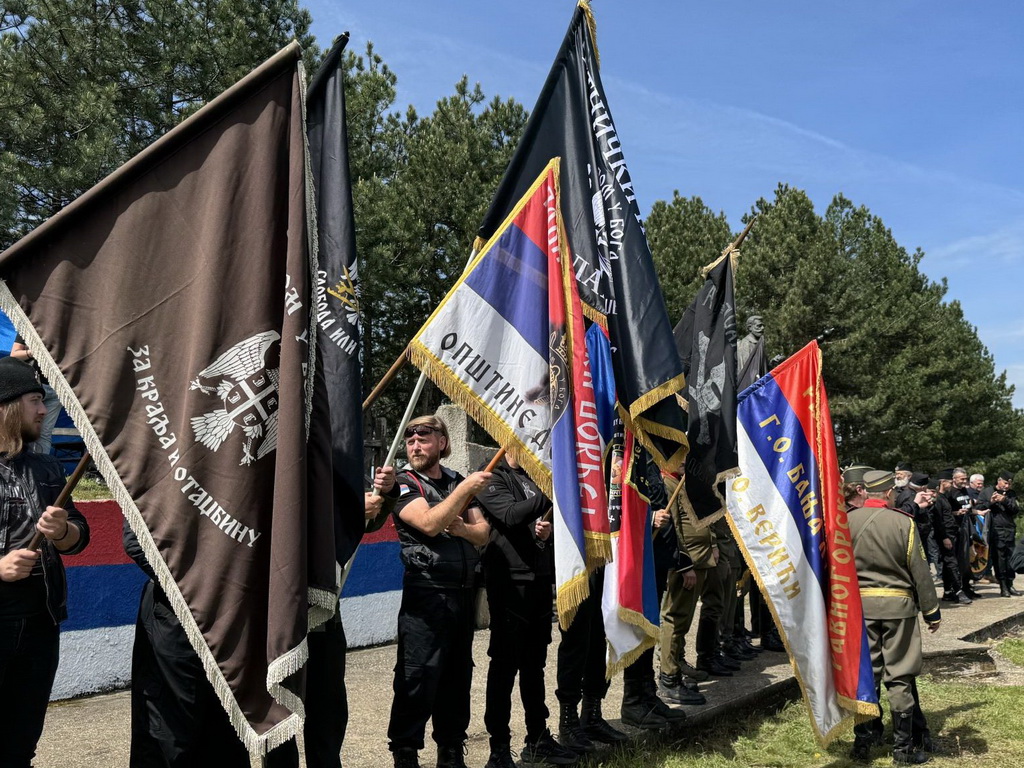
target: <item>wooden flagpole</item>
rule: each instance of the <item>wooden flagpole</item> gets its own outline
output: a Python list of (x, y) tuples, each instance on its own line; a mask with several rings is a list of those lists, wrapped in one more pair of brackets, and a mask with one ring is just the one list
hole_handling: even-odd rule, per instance
[[(63, 489), (55, 501), (52, 506), (63, 508), (68, 502), (74, 490), (83, 476), (91, 460), (91, 456), (88, 451), (84, 451), (81, 459), (73, 472), (69, 477)], [(41, 545), (44, 537), (41, 532), (36, 531), (33, 536), (27, 548), (33, 551), (37, 551)]]

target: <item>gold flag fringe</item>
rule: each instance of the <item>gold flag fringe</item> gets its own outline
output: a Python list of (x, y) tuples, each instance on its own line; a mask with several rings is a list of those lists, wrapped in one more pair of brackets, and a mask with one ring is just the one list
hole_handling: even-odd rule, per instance
[(593, 47), (595, 59), (599, 69), (600, 67), (600, 56), (597, 43), (597, 35), (596, 20), (594, 16), (588, 0), (579, 0), (578, 5), (582, 10), (585, 16)]
[(609, 680), (621, 671), (633, 664), (645, 651), (657, 645), (659, 630), (643, 614), (620, 606), (617, 610), (617, 617), (625, 623), (642, 629), (645, 635), (638, 646), (619, 657), (615, 662), (609, 662), (606, 671), (606, 679)]
[(470, 389), (438, 358), (418, 340), (414, 340), (409, 347), (410, 361), (432, 380), (451, 400), (459, 406), (517, 461), (548, 498), (552, 498), (552, 479), (550, 471), (541, 460), (524, 446), (518, 437), (502, 418)]
[[(821, 732), (811, 710), (805, 682), (794, 660), (794, 656), (789, 639), (776, 608), (769, 595), (761, 575), (757, 569), (753, 558), (741, 536), (731, 514), (726, 514), (726, 518), (748, 567), (749, 572), (760, 590), (775, 622), (784, 645), (795, 677), (801, 690), (802, 701), (806, 709), (816, 740), (825, 748), (837, 738), (847, 732), (854, 722), (879, 716), (880, 712), (878, 706), (856, 701), (855, 711), (842, 719), (826, 733)], [(836, 696), (842, 709), (851, 709), (843, 705), (843, 697)]]
[(610, 534), (584, 530), (585, 558), (588, 572), (591, 572), (611, 562), (613, 558)]
[(585, 571), (577, 575), (557, 588), (556, 601), (556, 607), (559, 623), (562, 630), (568, 630), (573, 622), (580, 604), (589, 596), (589, 573)]

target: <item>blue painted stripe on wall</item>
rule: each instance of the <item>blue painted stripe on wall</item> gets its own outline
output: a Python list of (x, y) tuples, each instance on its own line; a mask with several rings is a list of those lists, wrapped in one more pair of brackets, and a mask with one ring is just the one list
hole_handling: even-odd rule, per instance
[(62, 629), (68, 631), (134, 624), (136, 620), (141, 589), (147, 578), (138, 566), (133, 563), (121, 565), (73, 567), (67, 569), (69, 619), (62, 624)]
[(400, 546), (398, 542), (387, 541), (360, 546), (341, 597), (346, 598), (393, 591), (402, 589), (404, 568), (399, 556)]

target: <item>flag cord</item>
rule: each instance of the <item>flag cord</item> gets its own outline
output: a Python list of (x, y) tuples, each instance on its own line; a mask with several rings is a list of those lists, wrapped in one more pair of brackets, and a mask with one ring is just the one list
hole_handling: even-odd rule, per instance
[(738, 237), (729, 245), (725, 248), (720, 256), (715, 260), (701, 269), (700, 274), (703, 279), (719, 264), (728, 256), (732, 256), (734, 270), (737, 266), (735, 260), (739, 253), (738, 249), (748, 235), (757, 219), (756, 215), (751, 219)]

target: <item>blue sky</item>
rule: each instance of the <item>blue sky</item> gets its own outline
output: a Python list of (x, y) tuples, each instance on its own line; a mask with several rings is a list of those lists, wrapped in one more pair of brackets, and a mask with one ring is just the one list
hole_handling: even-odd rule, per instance
[[(881, 217), (904, 248), (925, 250), (922, 268), (932, 279), (948, 278), (948, 299), (958, 299), (1001, 370), (1016, 384), (1015, 405), (1024, 408), (1024, 304), (1017, 299), (1024, 269), (1024, 3), (1014, 0), (967, 3), (948, 0), (863, 0), (855, 3), (800, 0), (772, 3), (734, 0), (655, 2), (640, 0), (593, 0), (604, 84), (643, 211), (678, 189), (684, 196), (699, 195), (712, 209), (724, 211), (734, 229), (758, 197), (770, 198), (779, 181), (807, 190), (821, 213), (837, 192)], [(353, 50), (362, 51), (368, 39), (399, 77), (399, 102), (428, 113), (465, 72), (489, 95), (512, 96), (531, 109), (570, 20), (575, 0), (522, 0), (512, 4), (479, 0), (359, 0), (306, 0), (321, 47), (342, 31), (351, 31)]]

